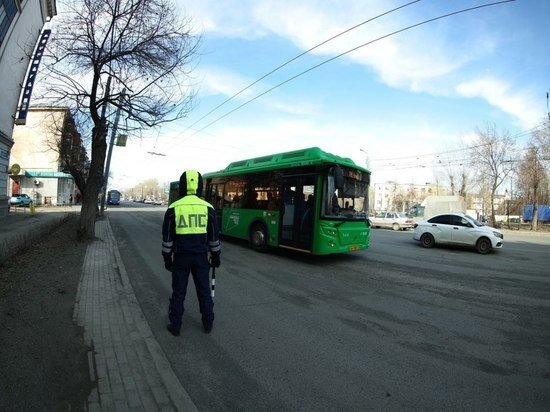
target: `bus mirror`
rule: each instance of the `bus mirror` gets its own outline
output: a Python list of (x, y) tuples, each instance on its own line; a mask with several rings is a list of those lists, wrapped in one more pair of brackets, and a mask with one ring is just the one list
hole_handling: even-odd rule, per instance
[(343, 190), (344, 186), (343, 169), (339, 166), (334, 166), (332, 169), (332, 173), (334, 177), (335, 189)]

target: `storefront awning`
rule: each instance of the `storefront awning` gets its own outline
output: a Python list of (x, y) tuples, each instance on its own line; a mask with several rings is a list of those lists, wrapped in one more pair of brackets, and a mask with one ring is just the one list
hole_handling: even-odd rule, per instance
[(37, 171), (27, 170), (25, 171), (25, 175), (26, 177), (35, 178), (61, 178), (72, 179), (72, 175), (66, 173), (53, 171)]

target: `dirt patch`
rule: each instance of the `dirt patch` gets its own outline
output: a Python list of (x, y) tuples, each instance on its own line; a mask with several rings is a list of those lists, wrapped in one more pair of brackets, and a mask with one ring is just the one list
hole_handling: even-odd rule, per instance
[(0, 410), (81, 410), (86, 408), (86, 400), (93, 386), (89, 375), (87, 354), (90, 349), (84, 343), (82, 329), (73, 323), (72, 316), (87, 244), (77, 241), (78, 215), (72, 215), (54, 231), (37, 243), (29, 250), (12, 257), (4, 266), (0, 266)]

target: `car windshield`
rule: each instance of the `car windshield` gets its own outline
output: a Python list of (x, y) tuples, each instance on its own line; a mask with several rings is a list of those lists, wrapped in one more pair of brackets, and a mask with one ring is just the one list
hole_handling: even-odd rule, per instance
[(480, 227), (484, 226), (484, 225), (472, 217), (468, 215), (465, 215), (465, 217), (469, 219), (475, 226)]
[(403, 212), (399, 212), (398, 215), (401, 218), (407, 218), (409, 217), (407, 213)]

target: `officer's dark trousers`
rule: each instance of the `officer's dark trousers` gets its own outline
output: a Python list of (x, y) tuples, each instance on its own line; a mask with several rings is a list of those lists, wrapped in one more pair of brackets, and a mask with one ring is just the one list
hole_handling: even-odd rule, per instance
[(184, 302), (190, 273), (192, 274), (200, 309), (203, 324), (210, 324), (214, 321), (213, 302), (211, 295), (209, 277), (209, 266), (207, 254), (175, 254), (174, 257), (172, 275), (172, 289), (173, 291), (169, 306), (169, 318), (172, 325), (178, 332), (181, 328), (182, 320), (184, 309)]

